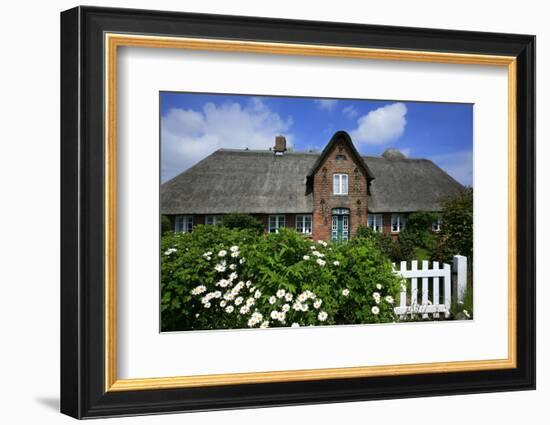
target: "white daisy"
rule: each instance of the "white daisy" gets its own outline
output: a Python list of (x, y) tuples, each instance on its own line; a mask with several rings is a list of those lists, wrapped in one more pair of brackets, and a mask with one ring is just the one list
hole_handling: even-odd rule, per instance
[(248, 313), (249, 311), (249, 307), (245, 305), (241, 307), (240, 310), (239, 310), (242, 315), (243, 313), (243, 315)]
[(381, 284), (377, 284), (376, 287), (379, 291), (380, 290), (382, 289), (382, 285)]
[(221, 257), (225, 257), (227, 255), (227, 251), (225, 250), (221, 250), (220, 252), (219, 250), (218, 256)]
[(221, 264), (217, 264), (215, 267), (215, 270), (219, 272), (224, 272), (226, 269), (225, 265)]
[(242, 297), (238, 297), (236, 298), (234, 303), (238, 306), (239, 305), (243, 302), (243, 298)]
[(206, 291), (206, 287), (204, 285), (200, 285), (196, 287), (191, 291), (192, 296), (193, 295), (198, 295)]
[(289, 302), (292, 301), (293, 297), (294, 296), (290, 293), (287, 293), (285, 296), (285, 300)]
[(371, 308), (371, 312), (376, 315), (379, 314), (380, 311), (379, 308), (380, 307), (374, 306)]
[(280, 289), (276, 292), (276, 296), (279, 298), (281, 298), (285, 296), (286, 292), (284, 289)]
[(230, 270), (236, 270), (237, 266), (236, 264), (232, 264), (229, 266)]
[(284, 304), (282, 307), (282, 311), (287, 312), (290, 310), (290, 305), (288, 304)]
[(318, 260), (317, 258), (317, 262), (321, 267), (325, 265), (326, 263), (325, 261), (319, 258)]
[(269, 321), (265, 321), (261, 323), (260, 328), (268, 328), (269, 326)]
[(239, 250), (239, 247), (235, 245), (233, 246), (231, 246), (230, 249), (231, 252), (235, 252)]
[(322, 304), (322, 300), (320, 299), (319, 299), (315, 301), (313, 305), (315, 309), (319, 309), (320, 308)]
[(335, 266), (339, 266), (340, 264), (340, 262), (338, 261), (334, 261), (333, 264)]
[(271, 310), (270, 317), (275, 320), (276, 319), (278, 318), (278, 312), (275, 310), (273, 310), (272, 312)]
[(394, 299), (393, 297), (388, 295), (388, 296), (385, 297), (386, 302), (390, 303), (388, 304), (392, 304), (394, 303)]
[(293, 323), (292, 323), (291, 327), (293, 328), (297, 328), (301, 326), (297, 323), (295, 322)]
[(345, 288), (347, 289), (343, 289), (342, 291), (342, 295), (346, 297), (349, 296), (350, 291), (348, 290), (350, 289)]
[(234, 311), (234, 307), (230, 305), (226, 307), (225, 310), (228, 313), (232, 313)]
[(256, 299), (260, 298), (262, 294), (261, 295), (261, 291), (257, 290), (256, 290), (254, 294), (254, 298), (256, 298)]
[(204, 307), (208, 309), (209, 308), (211, 307), (211, 304), (208, 302), (204, 304)]
[(318, 316), (318, 320), (322, 321), (322, 322), (326, 320), (328, 316), (328, 314), (326, 312), (322, 311), (320, 312), (319, 312)]
[(303, 260), (307, 260), (306, 261), (310, 259), (310, 256), (308, 255), (304, 255), (303, 258)]
[(239, 257), (240, 253), (239, 251), (235, 251), (237, 252), (232, 252), (231, 255), (232, 258), (236, 258)]
[(268, 302), (272, 305), (276, 303), (276, 298), (275, 296), (271, 296), (268, 301), (270, 301)]

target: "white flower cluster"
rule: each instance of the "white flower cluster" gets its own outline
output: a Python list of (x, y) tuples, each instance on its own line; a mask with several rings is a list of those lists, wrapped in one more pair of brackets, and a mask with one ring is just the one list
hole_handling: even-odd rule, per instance
[(168, 256), (172, 254), (173, 253), (177, 252), (177, 249), (172, 247), (172, 248), (167, 249), (164, 253), (165, 256)]

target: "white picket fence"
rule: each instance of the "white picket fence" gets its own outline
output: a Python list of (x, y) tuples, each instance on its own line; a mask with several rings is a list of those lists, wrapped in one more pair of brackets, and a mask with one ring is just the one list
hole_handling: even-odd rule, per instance
[[(422, 261), (422, 267), (418, 269), (418, 261), (412, 261), (409, 270), (406, 261), (401, 261), (399, 270), (397, 270), (394, 262), (394, 271), (403, 278), (400, 295), (399, 306), (395, 307), (396, 314), (402, 318), (422, 316), (423, 320), (429, 318), (430, 313), (434, 318), (439, 318), (442, 313), (446, 318), (450, 314), (452, 291), (458, 297), (458, 301), (462, 301), (467, 281), (467, 261), (466, 257), (456, 255), (453, 259), (453, 266), (433, 261), (431, 269), (428, 261)], [(455, 272), (453, 283), (451, 277)], [(419, 300), (419, 290), (421, 291)]]

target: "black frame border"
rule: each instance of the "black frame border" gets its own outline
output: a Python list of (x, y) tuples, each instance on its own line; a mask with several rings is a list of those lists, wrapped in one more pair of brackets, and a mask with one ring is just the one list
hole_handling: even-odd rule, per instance
[[(535, 389), (535, 36), (526, 35), (366, 25), (127, 9), (86, 7), (80, 6), (61, 13), (61, 412), (76, 418), (83, 418), (321, 403)], [(491, 371), (440, 373), (395, 376), (155, 390), (105, 392), (104, 387), (104, 220), (104, 42), (104, 32), (110, 32), (358, 47), (514, 56), (517, 62), (517, 368)]]

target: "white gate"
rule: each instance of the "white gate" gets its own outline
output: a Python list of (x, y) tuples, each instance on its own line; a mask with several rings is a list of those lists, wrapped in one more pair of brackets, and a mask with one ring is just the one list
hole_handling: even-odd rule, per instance
[[(429, 314), (432, 314), (434, 318), (438, 318), (441, 313), (448, 317), (450, 313), (451, 303), (451, 265), (443, 263), (440, 268), (440, 263), (434, 261), (431, 268), (428, 261), (422, 261), (422, 268), (418, 269), (418, 262), (415, 260), (411, 262), (411, 268), (408, 270), (406, 261), (401, 261), (399, 270), (395, 270), (395, 263), (394, 268), (396, 274), (400, 275), (403, 279), (401, 286), (400, 299), (399, 306), (395, 307), (395, 311), (401, 318), (421, 316), (423, 319), (429, 318)], [(442, 282), (442, 294), (440, 291), (440, 282)], [(418, 291), (421, 290), (420, 297)]]

